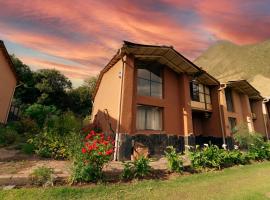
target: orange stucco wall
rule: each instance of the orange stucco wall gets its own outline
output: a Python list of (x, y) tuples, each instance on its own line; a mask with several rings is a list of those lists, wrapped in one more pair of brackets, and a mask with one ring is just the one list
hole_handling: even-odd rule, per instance
[(13, 72), (12, 71), (6, 58), (4, 55), (3, 51), (0, 50), (0, 96), (0, 123), (6, 123), (7, 117), (9, 112), (11, 100), (12, 100), (14, 91), (16, 86), (16, 79)]
[[(136, 66), (134, 66), (134, 59), (131, 55), (127, 57), (125, 64), (125, 73), (123, 91), (123, 102), (121, 122), (121, 132), (123, 133), (136, 134), (140, 133), (149, 134), (161, 133), (179, 135), (188, 135), (188, 133), (192, 133), (192, 122), (190, 104), (189, 84), (189, 80), (187, 75), (181, 74), (180, 75), (164, 65), (163, 76), (163, 98), (161, 99), (153, 97), (141, 96), (137, 95), (137, 74)], [(142, 131), (136, 130), (136, 106), (139, 104), (163, 107), (163, 131)]]
[(215, 86), (210, 88), (211, 101), (212, 105), (212, 110), (211, 117), (203, 120), (202, 127), (202, 132), (204, 136), (222, 137), (222, 131), (221, 127), (219, 109), (220, 109), (219, 104), (218, 90), (218, 86)]
[[(102, 130), (105, 132), (110, 132), (109, 122), (110, 123), (111, 123), (113, 129), (116, 130), (116, 126), (119, 115), (119, 111), (121, 86), (121, 77), (119, 77), (119, 73), (121, 73), (123, 64), (121, 59), (113, 66), (115, 67), (110, 68), (103, 76), (94, 100), (93, 106), (92, 117), (92, 121), (97, 120), (101, 126)], [(108, 116), (104, 109), (107, 109), (109, 115)]]
[(253, 120), (254, 128), (255, 131), (261, 133), (265, 136), (266, 133), (264, 121), (263, 108), (262, 100), (259, 100), (255, 101), (251, 101), (251, 109), (254, 114), (255, 112), (256, 117), (257, 118)]
[(221, 102), (223, 109), (223, 115), (224, 119), (223, 120), (225, 132), (226, 136), (231, 136), (231, 132), (228, 119), (229, 117), (236, 118), (236, 121), (238, 125), (244, 123), (248, 125), (250, 131), (254, 131), (254, 126), (252, 118), (252, 114), (248, 96), (245, 94), (239, 93), (234, 90), (232, 90), (232, 95), (234, 111), (233, 112), (227, 111), (226, 100), (225, 96), (225, 92), (223, 90), (220, 94)]

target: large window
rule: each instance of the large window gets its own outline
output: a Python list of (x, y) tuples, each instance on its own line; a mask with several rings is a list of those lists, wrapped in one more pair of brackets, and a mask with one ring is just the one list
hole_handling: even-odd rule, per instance
[(158, 107), (141, 105), (137, 105), (137, 111), (136, 122), (136, 126), (137, 130), (162, 130), (162, 108)]
[(225, 91), (226, 102), (227, 108), (228, 111), (233, 112), (234, 111), (233, 100), (232, 96), (232, 92), (230, 88), (226, 88)]
[(192, 101), (196, 101), (205, 103), (210, 104), (211, 104), (210, 90), (209, 87), (206, 86), (197, 82), (192, 81), (191, 83), (190, 81), (190, 92)]
[(148, 66), (140, 66), (139, 64), (137, 72), (137, 91), (138, 95), (145, 96), (151, 96), (155, 97), (162, 98), (163, 94), (162, 93), (162, 72), (161, 67), (157, 65), (157, 66), (152, 65)]

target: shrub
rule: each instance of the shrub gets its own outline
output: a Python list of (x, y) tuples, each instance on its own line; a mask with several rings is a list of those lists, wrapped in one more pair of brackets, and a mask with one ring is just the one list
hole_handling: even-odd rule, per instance
[(53, 173), (54, 173), (53, 169), (42, 166), (35, 169), (33, 171), (30, 175), (30, 177), (32, 181), (33, 184), (41, 186), (41, 185), (46, 186), (44, 185), (49, 185), (53, 186), (54, 180), (54, 178)]
[(21, 148), (23, 153), (28, 154), (33, 154), (35, 149), (34, 145), (29, 143), (25, 143), (27, 144), (23, 144)]
[(134, 178), (142, 178), (146, 176), (150, 173), (151, 167), (149, 164), (150, 160), (147, 158), (143, 156), (140, 156), (138, 159), (132, 162), (123, 162), (124, 169), (121, 175), (121, 178), (126, 180)]
[(191, 162), (192, 167), (197, 168), (216, 168), (220, 169), (222, 160), (221, 153), (223, 150), (218, 148), (218, 146), (214, 145), (210, 145), (209, 147), (208, 144), (205, 148), (201, 149), (197, 146), (194, 151), (189, 154)]
[(254, 145), (258, 146), (263, 144), (264, 142), (263, 138), (261, 134), (256, 132), (249, 132), (248, 128), (246, 124), (241, 124), (237, 127), (236, 131), (237, 130), (233, 136), (234, 140), (239, 144), (240, 148), (245, 149), (249, 149), (249, 148), (251, 144)]
[(141, 156), (136, 160), (134, 162), (134, 176), (137, 178), (142, 178), (149, 174), (151, 168), (149, 164), (150, 160), (147, 158), (143, 156)]
[(251, 158), (255, 160), (270, 160), (270, 143), (268, 142), (263, 142), (262, 144), (258, 143), (252, 144), (249, 146), (248, 152)]
[(231, 151), (223, 151), (222, 155), (221, 153), (222, 161), (222, 167), (227, 167), (235, 165), (244, 165), (249, 163), (251, 159), (251, 158), (248, 153), (244, 153), (239, 150), (233, 150)]
[(79, 132), (80, 128), (80, 120), (75, 117), (72, 113), (68, 112), (63, 114), (59, 116), (51, 116), (47, 121), (44, 128), (42, 129), (40, 133), (36, 135), (28, 141), (34, 145), (36, 150), (35, 151), (37, 154), (43, 157), (50, 157), (58, 159), (68, 158), (72, 152), (73, 146), (81, 142), (74, 136)]
[(177, 153), (174, 147), (172, 146), (167, 147), (167, 149), (169, 150), (165, 151), (165, 155), (167, 159), (168, 163), (169, 170), (172, 170), (170, 171), (181, 173), (183, 170), (183, 161), (180, 153)]
[(132, 162), (123, 162), (123, 164), (124, 168), (122, 173), (121, 175), (121, 179), (128, 180), (133, 178), (134, 176), (134, 166)]
[(197, 169), (204, 168), (212, 168), (219, 169), (222, 167), (227, 167), (240, 164), (244, 165), (249, 163), (251, 159), (250, 155), (248, 153), (244, 153), (239, 150), (235, 150), (229, 151), (230, 150), (219, 149), (218, 146), (214, 145), (210, 145), (210, 146), (207, 145), (202, 149), (197, 148), (192, 152), (189, 153), (192, 166)]
[(95, 182), (102, 179), (103, 175), (102, 170), (105, 164), (109, 162), (114, 151), (114, 142), (109, 136), (105, 137), (103, 133), (97, 133), (91, 130), (87, 135), (84, 140), (84, 144), (81, 150), (81, 153), (77, 154), (74, 158), (73, 171), (71, 179), (72, 182)]
[(35, 104), (32, 105), (28, 107), (25, 111), (25, 116), (36, 121), (40, 128), (43, 127), (45, 122), (49, 116), (53, 115), (58, 114), (58, 112), (55, 106), (47, 106), (35, 103)]
[(17, 132), (15, 131), (17, 130), (11, 129), (13, 128), (1, 126), (0, 129), (0, 144), (5, 145), (9, 145), (14, 143), (18, 140), (19, 136)]

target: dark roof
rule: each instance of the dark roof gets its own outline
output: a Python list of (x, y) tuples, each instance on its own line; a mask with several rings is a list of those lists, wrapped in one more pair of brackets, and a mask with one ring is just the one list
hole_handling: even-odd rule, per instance
[(0, 42), (0, 49), (3, 51), (4, 55), (6, 58), (13, 73), (18, 83), (19, 79), (18, 77), (13, 63), (5, 46), (3, 41), (1, 39)]
[(263, 98), (258, 90), (251, 85), (248, 81), (243, 79), (244, 80), (239, 80), (229, 81), (227, 82), (227, 86), (239, 92), (240, 93), (246, 94), (251, 99), (255, 99), (259, 100), (263, 99)]
[(162, 64), (166, 65), (171, 68), (175, 71), (179, 73), (186, 73), (190, 75), (194, 75), (198, 81), (208, 85), (219, 85), (219, 81), (193, 63), (182, 55), (171, 46), (157, 45), (149, 45), (133, 43), (125, 40), (122, 46), (113, 57), (101, 72), (99, 76), (94, 94), (94, 97), (99, 87), (99, 85), (104, 74), (107, 71), (117, 62), (125, 55), (133, 54), (135, 58), (145, 60), (153, 61), (157, 61)]

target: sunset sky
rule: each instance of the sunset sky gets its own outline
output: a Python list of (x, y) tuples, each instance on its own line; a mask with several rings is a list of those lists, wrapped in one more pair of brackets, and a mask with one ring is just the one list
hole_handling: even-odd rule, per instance
[(98, 74), (121, 45), (123, 40), (127, 40), (138, 43), (171, 45), (188, 58), (193, 60), (212, 44), (219, 40), (228, 40), (238, 44), (248, 44), (263, 41), (270, 38), (270, 0), (148, 0), (137, 0), (131, 1), (117, 0), (12, 0), (0, 0), (0, 39), (4, 41), (9, 52), (15, 54), (26, 64), (30, 66), (35, 70), (42, 68), (57, 68), (72, 80), (76, 87), (87, 77)]

